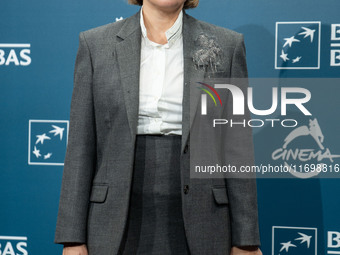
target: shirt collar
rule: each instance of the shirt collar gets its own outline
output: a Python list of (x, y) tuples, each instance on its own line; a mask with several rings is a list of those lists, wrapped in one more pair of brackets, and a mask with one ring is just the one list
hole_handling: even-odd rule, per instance
[[(177, 39), (181, 37), (182, 33), (182, 24), (183, 16), (183, 12), (182, 9), (172, 27), (169, 28), (165, 33), (168, 43), (164, 45), (166, 45), (171, 46)], [(141, 7), (140, 14), (140, 24), (143, 38), (150, 42), (150, 43), (156, 45), (160, 45), (151, 41), (147, 38), (147, 31), (144, 22), (142, 9)]]

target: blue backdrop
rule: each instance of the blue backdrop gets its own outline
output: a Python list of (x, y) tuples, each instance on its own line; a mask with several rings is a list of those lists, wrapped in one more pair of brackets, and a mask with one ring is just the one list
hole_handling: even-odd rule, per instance
[[(73, 69), (78, 43), (79, 32), (114, 21), (121, 17), (125, 18), (139, 11), (138, 7), (128, 5), (125, 0), (41, 1), (5, 0), (0, 2), (0, 120), (0, 254), (61, 254), (62, 247), (53, 243), (62, 174), (62, 164), (66, 146), (70, 105), (73, 85)], [(340, 78), (340, 2), (335, 0), (316, 1), (300, 0), (275, 1), (251, 0), (232, 1), (228, 0), (201, 1), (198, 8), (187, 12), (199, 19), (244, 33), (246, 44), (249, 76), (260, 78)], [(335, 178), (302, 178), (294, 177), (289, 179), (258, 179), (258, 190), (260, 225), (263, 254), (340, 254), (340, 217), (340, 180)], [(324, 137), (322, 149), (307, 139), (290, 146), (301, 149), (313, 147), (316, 151), (329, 149), (332, 155), (340, 154), (340, 131), (339, 107), (340, 83), (334, 80), (311, 85), (313, 115), (310, 119), (316, 119)], [(283, 139), (290, 133), (284, 129), (265, 128), (254, 130), (256, 157), (258, 163), (274, 162), (272, 151), (282, 147)], [(292, 36), (300, 41), (299, 48), (297, 42), (284, 46), (285, 39)], [(335, 165), (340, 162), (335, 156), (332, 163), (329, 158), (314, 161)], [(314, 30), (314, 38), (305, 35), (303, 27)], [(301, 125), (308, 125), (309, 118), (301, 120)], [(51, 139), (38, 139), (43, 133)], [(287, 54), (289, 60), (284, 61), (281, 54)]]

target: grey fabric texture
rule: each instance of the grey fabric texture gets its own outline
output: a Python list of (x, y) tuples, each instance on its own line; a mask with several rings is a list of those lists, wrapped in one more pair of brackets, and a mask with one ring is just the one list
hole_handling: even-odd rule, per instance
[(136, 141), (134, 170), (129, 213), (125, 236), (121, 245), (122, 255), (160, 255), (170, 255), (174, 254), (179, 255), (189, 255), (186, 239), (182, 214), (180, 176), (180, 162), (181, 136), (173, 135), (137, 135)]
[[(79, 47), (75, 65), (74, 86), (71, 105), (69, 138), (65, 160), (55, 238), (55, 243), (86, 243), (90, 255), (111, 254), (118, 254), (127, 220), (133, 171), (139, 100), (139, 82), (141, 34), (138, 14), (117, 22), (83, 32), (79, 35)], [(237, 78), (247, 77), (245, 50), (242, 35), (235, 32), (200, 21), (184, 13), (183, 20), (184, 82), (182, 135), (180, 164), (181, 168), (182, 210), (186, 236), (191, 254), (196, 255), (204, 254), (229, 255), (231, 246), (260, 245), (257, 210), (256, 179), (190, 179), (189, 167), (190, 161), (190, 141), (189, 137), (190, 117), (196, 110), (189, 106), (190, 80), (203, 78), (209, 75), (209, 71), (196, 68), (193, 59), (196, 38), (202, 33), (214, 37), (223, 52), (223, 76)], [(243, 164), (253, 164), (253, 147), (250, 128), (231, 131), (226, 136), (226, 152), (230, 153), (228, 160), (234, 163), (241, 159)], [(192, 100), (199, 101), (199, 94)]]

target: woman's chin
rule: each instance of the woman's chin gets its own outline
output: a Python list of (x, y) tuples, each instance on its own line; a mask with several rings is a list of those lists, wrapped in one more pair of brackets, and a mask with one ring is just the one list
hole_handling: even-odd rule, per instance
[[(148, 0), (152, 5), (157, 7), (158, 8), (162, 10), (166, 10), (170, 11), (173, 10), (177, 10), (182, 7), (185, 1), (181, 0)], [(146, 0), (145, 1), (146, 3)], [(145, 6), (145, 3), (144, 4)]]

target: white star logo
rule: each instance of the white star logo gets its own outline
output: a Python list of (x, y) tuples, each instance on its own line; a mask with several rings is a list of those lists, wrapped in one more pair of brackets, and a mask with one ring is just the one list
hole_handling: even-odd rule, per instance
[(299, 42), (301, 41), (297, 39), (293, 36), (289, 38), (284, 38), (285, 42), (286, 41), (284, 45), (282, 46), (284, 47), (288, 45), (290, 46), (288, 47), (292, 47), (292, 43), (295, 42)]
[(299, 35), (305, 35), (304, 38), (308, 37), (309, 36), (311, 40), (311, 42), (313, 42), (314, 34), (316, 30), (315, 29), (311, 29), (304, 27), (302, 27), (303, 31), (304, 29), (305, 31), (298, 34)]
[(49, 159), (52, 155), (52, 153), (47, 153), (49, 154), (44, 155), (44, 159)]
[(294, 239), (297, 240), (301, 240), (300, 244), (304, 243), (305, 241), (307, 244), (307, 248), (311, 247), (310, 246), (310, 243), (312, 236), (309, 236), (305, 234), (298, 232), (298, 233), (301, 237)]
[(289, 60), (288, 55), (288, 54), (283, 51), (285, 50), (282, 50), (280, 57), (281, 58), (282, 58), (284, 62), (288, 61)]
[(302, 57), (300, 56), (298, 57), (297, 57), (291, 61), (293, 62), (291, 63), (295, 63), (299, 62)]
[(35, 136), (38, 138), (36, 142), (37, 145), (40, 141), (41, 144), (43, 144), (44, 140), (47, 140), (45, 139), (50, 140), (51, 140), (51, 138), (45, 135), (47, 134), (45, 133), (41, 135), (39, 135)]
[(280, 252), (284, 250), (286, 250), (287, 253), (290, 247), (296, 247), (296, 245), (292, 244), (290, 240), (289, 242), (283, 243), (281, 243), (282, 247), (281, 246)]
[(54, 133), (54, 137), (55, 136), (59, 135), (60, 136), (60, 140), (62, 140), (64, 128), (61, 128), (57, 126), (53, 125), (52, 126), (54, 129), (48, 132), (50, 133)]
[(39, 149), (38, 151), (35, 145), (34, 148), (33, 154), (38, 158), (41, 156), (40, 151)]

